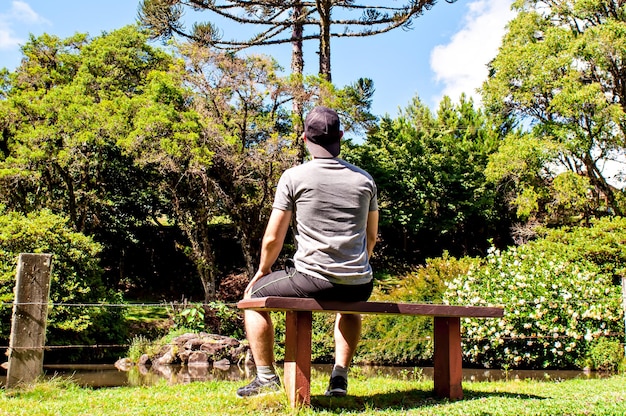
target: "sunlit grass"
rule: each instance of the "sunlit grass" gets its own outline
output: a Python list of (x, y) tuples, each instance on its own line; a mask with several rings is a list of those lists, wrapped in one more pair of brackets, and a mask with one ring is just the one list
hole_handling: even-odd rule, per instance
[(348, 398), (328, 398), (323, 396), (328, 376), (315, 373), (312, 380), (312, 404), (310, 408), (291, 409), (284, 393), (278, 393), (251, 399), (236, 398), (236, 389), (246, 382), (217, 381), (197, 382), (181, 385), (168, 385), (166, 381), (150, 387), (125, 387), (96, 389), (82, 388), (67, 379), (56, 379), (18, 390), (0, 391), (0, 415), (231, 415), (332, 415), (336, 414), (419, 415), (622, 415), (626, 406), (626, 376), (615, 376), (607, 379), (571, 380), (559, 382), (530, 380), (464, 383), (465, 400), (453, 402), (434, 398), (432, 394), (432, 381), (401, 380), (385, 376), (351, 378)]
[(155, 322), (169, 319), (170, 313), (166, 305), (137, 305), (129, 304), (126, 308), (126, 319), (130, 321), (151, 322)]

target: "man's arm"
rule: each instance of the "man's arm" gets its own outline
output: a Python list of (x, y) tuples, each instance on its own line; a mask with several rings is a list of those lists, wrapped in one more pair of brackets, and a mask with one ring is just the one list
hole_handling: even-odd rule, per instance
[(272, 266), (278, 257), (282, 249), (285, 238), (291, 221), (292, 211), (285, 211), (274, 208), (271, 213), (264, 235), (262, 242), (260, 261), (259, 268), (257, 272), (248, 285), (245, 291), (245, 297), (249, 296), (249, 291), (259, 278), (270, 273)]
[(378, 233), (379, 211), (369, 211), (367, 222), (366, 230), (367, 242), (367, 246), (368, 258), (372, 257), (375, 244), (376, 244)]

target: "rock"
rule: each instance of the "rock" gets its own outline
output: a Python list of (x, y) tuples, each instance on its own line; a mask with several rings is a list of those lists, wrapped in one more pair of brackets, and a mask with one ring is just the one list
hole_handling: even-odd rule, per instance
[(178, 355), (179, 361), (184, 364), (188, 362), (191, 355), (192, 355), (193, 351), (189, 350), (185, 350), (178, 353)]
[(123, 358), (118, 360), (117, 360), (114, 365), (118, 370), (127, 372), (128, 371), (134, 366), (133, 362), (128, 358)]
[(141, 367), (147, 367), (151, 366), (152, 362), (152, 361), (149, 355), (148, 354), (144, 354), (142, 355), (141, 355), (138, 361), (138, 365)]
[(208, 356), (205, 352), (201, 351), (193, 351), (189, 356), (187, 365), (190, 367), (197, 366), (207, 366), (208, 368), (209, 363)]
[(156, 361), (159, 365), (167, 365), (174, 364), (177, 360), (177, 356), (171, 349), (167, 351), (167, 352), (160, 356)]
[(202, 345), (205, 342), (200, 338), (195, 338), (187, 341), (184, 345), (184, 349), (194, 351), (199, 350)]
[[(151, 366), (158, 367), (181, 363), (190, 366), (203, 366), (212, 363), (218, 363), (217, 366), (223, 368), (241, 362), (249, 351), (249, 347), (247, 343), (243, 343), (233, 338), (214, 334), (202, 333), (197, 334), (187, 333), (179, 336), (173, 339), (168, 345), (164, 345), (154, 356), (149, 356), (145, 354), (141, 356), (138, 363), (140, 370), (144, 370)], [(126, 363), (120, 363), (120, 365), (126, 365)]]
[(223, 359), (213, 363), (213, 367), (221, 370), (225, 371), (229, 370), (231, 364), (229, 360), (227, 359)]
[(241, 344), (235, 348), (231, 349), (230, 358), (230, 362), (234, 364), (240, 363), (241, 361), (245, 361), (247, 354), (249, 351), (249, 346), (245, 344)]

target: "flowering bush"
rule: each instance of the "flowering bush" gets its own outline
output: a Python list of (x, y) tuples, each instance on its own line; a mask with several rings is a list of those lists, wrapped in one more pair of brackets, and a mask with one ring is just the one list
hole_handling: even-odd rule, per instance
[(464, 358), (469, 362), (490, 367), (559, 368), (580, 367), (594, 342), (603, 337), (623, 337), (624, 325), (620, 281), (626, 259), (626, 219), (598, 220), (591, 227), (548, 231), (542, 239), (503, 251), (491, 249), (483, 262), (473, 265), (468, 272), (447, 282), (443, 300), (445, 304), (504, 306), (506, 315), (501, 319), (463, 319)]

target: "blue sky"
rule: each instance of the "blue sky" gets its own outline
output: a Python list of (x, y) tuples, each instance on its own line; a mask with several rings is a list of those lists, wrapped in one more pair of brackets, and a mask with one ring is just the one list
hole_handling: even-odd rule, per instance
[[(398, 29), (385, 34), (367, 38), (333, 39), (331, 46), (331, 64), (334, 83), (339, 86), (349, 84), (361, 77), (373, 78), (376, 91), (373, 100), (373, 112), (378, 115), (388, 114), (394, 116), (416, 96), (432, 108), (436, 108), (442, 96), (447, 95), (456, 100), (462, 92), (479, 100), (475, 92), (487, 75), (485, 64), (496, 55), (506, 23), (514, 16), (510, 10), (511, 0), (458, 0), (452, 4), (439, 0), (432, 9), (414, 21), (413, 29), (409, 31)], [(139, 0), (119, 0), (97, 1), (75, 0), (0, 0), (0, 66), (13, 70), (19, 63), (21, 56), (19, 46), (27, 40), (30, 32), (36, 36), (47, 33), (64, 38), (77, 32), (88, 33), (93, 37), (135, 22)], [(291, 46), (286, 44), (255, 50), (275, 57), (287, 71), (290, 66)], [(305, 73), (315, 73), (318, 67), (315, 42), (305, 45)], [(226, 38), (236, 38), (235, 27), (222, 27)]]

